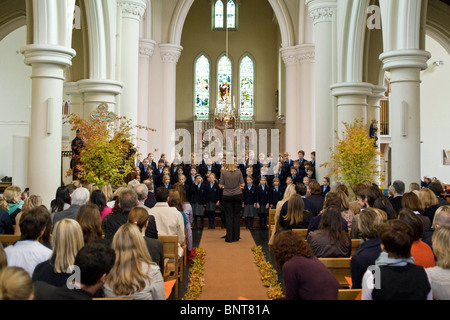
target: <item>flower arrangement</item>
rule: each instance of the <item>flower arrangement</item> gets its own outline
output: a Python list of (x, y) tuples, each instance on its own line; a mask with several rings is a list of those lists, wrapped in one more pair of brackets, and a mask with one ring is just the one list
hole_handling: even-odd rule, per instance
[(337, 176), (339, 180), (343, 180), (347, 183), (350, 190), (356, 184), (366, 180), (373, 181), (377, 181), (376, 177), (380, 175), (380, 168), (376, 156), (380, 154), (376, 147), (374, 147), (375, 139), (370, 138), (361, 120), (355, 120), (354, 124), (344, 123), (345, 129), (341, 138), (337, 137), (337, 143), (334, 150), (331, 150), (331, 162), (323, 164), (324, 167), (331, 165), (331, 176)]
[(189, 281), (186, 292), (182, 300), (198, 300), (200, 294), (204, 285), (204, 277), (203, 279), (204, 271), (204, 267), (206, 251), (201, 248), (196, 248), (196, 255), (193, 260), (193, 264), (190, 269), (190, 274)]
[(269, 299), (274, 299), (283, 297), (283, 291), (281, 285), (278, 281), (278, 276), (277, 272), (273, 267), (266, 259), (262, 250), (262, 246), (256, 246), (252, 248), (254, 255), (254, 260), (255, 264), (259, 267), (259, 269), (264, 286), (269, 288), (268, 291), (268, 295)]
[(137, 152), (134, 142), (135, 138), (133, 134), (134, 129), (155, 130), (142, 126), (133, 126), (130, 120), (125, 117), (98, 117), (87, 120), (75, 114), (70, 114), (64, 118), (64, 123), (68, 123), (72, 126), (72, 130), (78, 130), (81, 134), (82, 145), (80, 153), (74, 166), (68, 173), (68, 175), (75, 174), (77, 179), (82, 181), (87, 184), (94, 183), (100, 186), (107, 184), (118, 186), (125, 184), (125, 178), (134, 170), (134, 158)]

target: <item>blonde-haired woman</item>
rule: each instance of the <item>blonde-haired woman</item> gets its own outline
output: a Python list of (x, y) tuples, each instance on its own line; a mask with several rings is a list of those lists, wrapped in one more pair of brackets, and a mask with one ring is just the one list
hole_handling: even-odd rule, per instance
[(245, 185), (245, 184), (241, 170), (238, 170), (236, 161), (227, 161), (221, 171), (219, 185), (219, 187), (223, 189), (222, 198), (222, 206), (223, 206), (225, 215), (226, 231), (225, 241), (228, 242), (239, 241), (240, 235), (240, 220), (243, 197), (242, 189)]
[(53, 251), (50, 259), (37, 265), (33, 273), (33, 281), (43, 281), (51, 285), (59, 287), (65, 286), (68, 279), (72, 273), (72, 267), (75, 261), (75, 257), (80, 249), (84, 246), (84, 238), (81, 226), (76, 220), (65, 218), (56, 223), (53, 229), (51, 242), (52, 244)]
[(275, 232), (272, 232), (271, 236), (268, 243), (270, 247), (273, 245), (275, 238), (281, 227), (279, 223), (280, 212), (285, 202), (289, 200), (295, 193), (296, 195), (295, 185), (291, 184), (292, 185), (287, 186), (284, 192), (283, 199), (277, 202), (276, 209), (274, 220), (275, 222)]
[(33, 292), (34, 288), (32, 280), (30, 276), (26, 271), (21, 268), (17, 267), (6, 267), (0, 270), (0, 300), (32, 300), (34, 296)]
[(438, 300), (450, 300), (450, 226), (442, 226), (435, 230), (432, 237), (433, 251), (436, 257), (436, 266), (434, 267), (425, 269), (429, 277), (433, 295), (433, 299)]
[(438, 199), (432, 190), (427, 188), (423, 188), (419, 191), (418, 195), (423, 205), (424, 209), (421, 214), (428, 217), (432, 223), (433, 219), (434, 221), (434, 216), (436, 212), (436, 211), (439, 207), (439, 201)]
[(43, 205), (42, 204), (42, 199), (40, 196), (36, 195), (30, 195), (24, 202), (22, 209), (17, 215), (15, 219), (16, 221), (16, 226), (14, 229), (14, 234), (17, 235), (21, 235), (19, 224), (22, 213), (35, 207)]
[(116, 260), (114, 266), (108, 275), (104, 287), (104, 292), (106, 297), (130, 297), (136, 300), (165, 300), (165, 296), (164, 281), (160, 269), (157, 264), (152, 261), (141, 232), (136, 224), (128, 223), (120, 227), (114, 236), (112, 243), (112, 247), (115, 251), (116, 255)]
[(287, 214), (283, 218), (283, 216), (280, 217), (279, 222), (280, 226), (285, 230), (294, 229), (307, 229), (310, 221), (314, 217), (309, 211), (305, 210), (305, 206), (302, 198), (300, 194), (295, 194), (290, 197), (288, 204)]

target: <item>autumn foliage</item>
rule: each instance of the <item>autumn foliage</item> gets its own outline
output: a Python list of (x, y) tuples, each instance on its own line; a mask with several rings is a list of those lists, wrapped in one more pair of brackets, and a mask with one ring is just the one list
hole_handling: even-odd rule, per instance
[(125, 117), (116, 117), (112, 120), (96, 119), (84, 119), (75, 114), (71, 114), (65, 118), (65, 123), (71, 124), (73, 130), (80, 130), (84, 146), (82, 149), (77, 170), (77, 178), (87, 184), (94, 183), (100, 186), (106, 184), (110, 184), (116, 186), (124, 185), (125, 179), (134, 169), (134, 160), (137, 150), (134, 144), (134, 129), (149, 129), (141, 126), (133, 126), (130, 120)]
[(334, 150), (331, 150), (331, 162), (324, 165), (326, 166), (330, 165), (331, 175), (337, 177), (338, 181), (344, 181), (351, 189), (356, 183), (360, 183), (366, 180), (375, 181), (380, 177), (380, 168), (377, 162), (377, 157), (380, 153), (374, 146), (374, 139), (370, 138), (366, 129), (361, 120), (357, 120), (352, 124), (344, 123), (345, 129), (341, 138), (337, 135), (337, 143)]

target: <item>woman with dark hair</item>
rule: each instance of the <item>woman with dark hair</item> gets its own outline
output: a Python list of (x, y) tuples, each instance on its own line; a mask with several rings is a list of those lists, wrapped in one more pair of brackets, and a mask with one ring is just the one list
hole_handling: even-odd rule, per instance
[(93, 242), (99, 242), (110, 246), (110, 241), (103, 237), (103, 231), (101, 225), (101, 221), (99, 208), (97, 205), (90, 203), (91, 204), (86, 204), (80, 207), (76, 216), (76, 220), (80, 225), (82, 229), (85, 244)]
[(67, 209), (70, 207), (71, 199), (70, 192), (68, 186), (61, 186), (57, 188), (55, 199), (51, 201), (51, 212), (52, 214), (56, 212), (62, 211)]
[(286, 300), (337, 300), (338, 292), (340, 286), (333, 274), (327, 268), (314, 254), (309, 244), (305, 241), (301, 239), (301, 236), (290, 230), (287, 230), (278, 234), (275, 239), (273, 248), (275, 264), (282, 274), (285, 286)]
[(435, 266), (435, 258), (432, 250), (429, 245), (421, 240), (423, 236), (424, 232), (424, 228), (423, 223), (419, 216), (409, 209), (404, 208), (400, 210), (399, 214), (398, 219), (403, 221), (407, 223), (411, 227), (413, 232), (412, 236), (411, 255), (414, 259), (415, 264), (423, 266), (424, 268), (433, 267)]
[(317, 230), (309, 233), (307, 237), (307, 241), (311, 246), (315, 256), (320, 257), (336, 258), (341, 257), (349, 257), (351, 253), (351, 242), (350, 237), (347, 232), (344, 231), (342, 224), (342, 218), (340, 208), (335, 206), (331, 206), (326, 208), (322, 215), (319, 226)]
[(413, 192), (407, 192), (403, 194), (401, 201), (402, 209), (409, 209), (411, 210), (422, 220), (424, 228), (424, 232), (430, 230), (431, 226), (431, 222), (429, 217), (422, 215), (424, 208), (423, 204), (418, 195), (417, 195)]
[(89, 201), (90, 203), (98, 206), (100, 213), (101, 221), (108, 214), (112, 212), (112, 208), (108, 207), (107, 204), (107, 200), (105, 194), (99, 189), (92, 191), (90, 197)]

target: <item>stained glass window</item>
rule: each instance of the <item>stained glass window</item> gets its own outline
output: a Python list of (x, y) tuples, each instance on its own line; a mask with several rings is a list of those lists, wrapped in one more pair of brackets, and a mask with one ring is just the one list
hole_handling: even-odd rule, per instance
[(196, 61), (195, 66), (195, 116), (197, 120), (208, 120), (209, 116), (210, 84), (210, 64), (208, 59), (205, 55), (201, 55)]
[(227, 27), (230, 28), (235, 28), (236, 26), (236, 9), (234, 1), (230, 0), (229, 0), (227, 4), (227, 8), (226, 13), (227, 11)]
[(213, 25), (213, 30), (224, 30), (226, 27), (232, 30), (237, 30), (237, 7), (235, 1), (231, 0), (217, 0), (213, 2), (212, 9), (212, 13), (213, 17), (212, 21)]
[(249, 56), (245, 56), (241, 61), (239, 71), (240, 69), (240, 116), (241, 120), (252, 120), (254, 113), (254, 65), (253, 61)]
[(224, 6), (221, 0), (217, 0), (214, 6), (214, 28), (223, 28), (224, 26)]
[(218, 112), (221, 112), (224, 106), (225, 99), (227, 98), (231, 100), (231, 94), (232, 72), (232, 65), (230, 60), (227, 56), (223, 56), (218, 63), (218, 89), (217, 106)]

